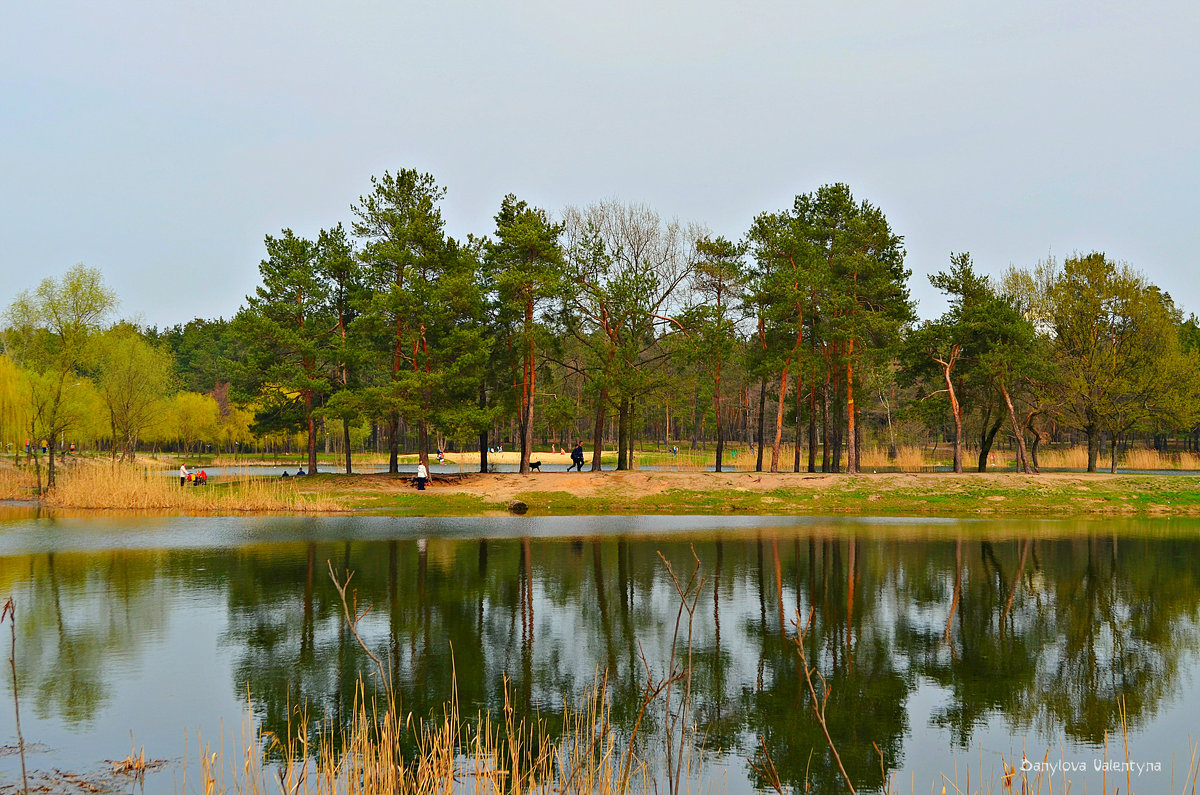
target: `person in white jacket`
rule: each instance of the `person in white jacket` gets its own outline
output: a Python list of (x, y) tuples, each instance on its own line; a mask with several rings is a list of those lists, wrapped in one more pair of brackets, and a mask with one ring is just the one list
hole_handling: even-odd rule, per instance
[(180, 476), (181, 486), (186, 486), (188, 472), (186, 464), (181, 464), (180, 469)]
[(417, 469), (417, 473), (416, 477), (418, 490), (425, 490), (426, 483), (428, 479), (428, 469), (424, 463), (419, 463)]

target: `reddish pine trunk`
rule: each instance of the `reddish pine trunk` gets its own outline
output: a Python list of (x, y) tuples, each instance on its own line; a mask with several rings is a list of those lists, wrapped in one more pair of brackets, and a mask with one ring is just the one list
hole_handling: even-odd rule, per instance
[(785, 363), (782, 371), (775, 422), (775, 434), (773, 442), (770, 467), (769, 472), (778, 472), (782, 432), (782, 425), (788, 382), (788, 370), (791, 362), (789, 358)]
[(535, 372), (534, 347), (532, 337), (533, 315), (533, 303), (531, 299), (527, 299), (525, 310), (525, 323), (527, 339), (527, 349), (523, 382), (523, 402), (522, 406), (523, 426), (521, 445), (520, 474), (529, 474), (533, 439)]
[(715, 472), (722, 472), (722, 462), (724, 443), (723, 428), (721, 414), (721, 363), (718, 359), (715, 375), (714, 409), (715, 413), (716, 429), (716, 457)]
[(963, 473), (962, 456), (962, 412), (951, 378), (951, 372), (960, 352), (960, 346), (954, 345), (948, 360), (936, 359), (935, 361), (942, 365), (944, 377), (951, 403), (952, 412), (956, 431), (953, 456), (954, 473)]
[(304, 394), (307, 431), (307, 445), (308, 473), (313, 474), (317, 473), (316, 448), (316, 434), (315, 423), (313, 415), (313, 396), (311, 390), (305, 390)]
[(592, 439), (593, 451), (590, 471), (599, 472), (602, 468), (603, 430), (606, 418), (607, 398), (607, 387), (603, 387), (598, 398)]
[(848, 453), (847, 474), (858, 474), (859, 470), (858, 449), (858, 444), (856, 432), (856, 415), (853, 391), (853, 338), (851, 337), (848, 342), (846, 373), (847, 405), (848, 417), (848, 436), (847, 449)]
[(1027, 454), (1023, 433), (1017, 420), (1014, 407), (1009, 394), (1004, 383), (1000, 382), (1000, 389), (1006, 405), (1018, 449), (1018, 466), (1021, 471), (1027, 474), (1031, 472)]

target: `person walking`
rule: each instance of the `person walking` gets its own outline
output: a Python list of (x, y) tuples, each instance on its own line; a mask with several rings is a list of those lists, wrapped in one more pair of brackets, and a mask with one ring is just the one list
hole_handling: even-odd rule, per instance
[(428, 479), (428, 469), (424, 463), (419, 463), (417, 469), (416, 478), (418, 490), (425, 490), (426, 483)]
[(181, 464), (180, 469), (180, 481), (181, 487), (186, 485), (188, 478), (188, 472), (186, 464)]
[(571, 453), (572, 466), (568, 468), (568, 472), (573, 468), (581, 473), (584, 461), (584, 453), (581, 440), (577, 442)]

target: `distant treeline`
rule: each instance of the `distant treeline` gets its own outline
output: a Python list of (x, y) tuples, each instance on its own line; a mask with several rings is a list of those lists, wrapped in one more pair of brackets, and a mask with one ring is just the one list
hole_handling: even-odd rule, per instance
[(552, 215), (509, 194), (501, 203), (490, 235), (457, 240), (446, 235), (440, 207), (445, 192), (428, 173), (384, 173), (354, 205), (348, 229), (339, 222), (310, 241), (287, 230), (266, 237), (260, 285), (233, 319), (196, 320), (164, 330), (108, 321), (116, 301), (97, 271), (79, 266), (19, 297), (7, 311), (0, 364), (0, 432), (21, 456), (29, 439), (36, 464), (39, 440), (81, 441), (127, 457), (151, 447), (187, 450), (305, 449), (315, 471), (319, 449), (343, 454), (349, 472), (354, 451), (387, 451), (393, 472), (403, 451), (483, 450), (500, 444), (519, 451), (525, 472), (535, 445), (584, 443), (597, 470), (602, 449), (616, 447), (619, 469), (632, 465), (634, 444), (714, 448), (719, 471), (729, 442), (754, 449), (759, 469), (856, 473), (863, 448), (948, 442), (958, 471), (968, 448), (983, 471), (998, 437), (1015, 450), (1019, 468), (1036, 472), (1039, 446), (1049, 440), (1087, 443), (1089, 470), (1135, 440), (1195, 450), (1200, 442), (1200, 327), (1138, 271), (1092, 252), (988, 277), (962, 252), (930, 281), (948, 296), (949, 310), (935, 321), (916, 320), (902, 240), (880, 209), (836, 183), (796, 197), (792, 207), (760, 214), (739, 241), (710, 236), (702, 227), (664, 219), (647, 206), (608, 201)]

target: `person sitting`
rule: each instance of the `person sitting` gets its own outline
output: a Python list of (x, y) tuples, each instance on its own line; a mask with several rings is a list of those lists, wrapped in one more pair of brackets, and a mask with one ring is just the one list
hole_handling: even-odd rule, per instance
[(297, 477), (301, 476), (305, 476), (307, 474), (303, 468), (300, 468), (296, 474)]
[(284, 471), (281, 477), (284, 478), (289, 478), (290, 476), (287, 470), (284, 470)]
[(199, 485), (207, 485), (207, 476), (206, 471), (202, 469), (198, 476), (198, 481)]

